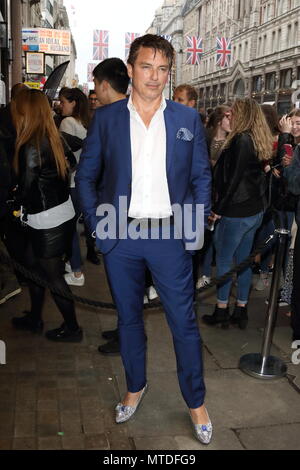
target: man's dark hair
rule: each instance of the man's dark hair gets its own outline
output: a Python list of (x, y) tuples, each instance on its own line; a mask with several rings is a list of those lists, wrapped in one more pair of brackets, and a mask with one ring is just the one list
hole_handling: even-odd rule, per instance
[(93, 88), (92, 90), (89, 90), (89, 94), (88, 96), (89, 98), (92, 94), (96, 94), (96, 92)]
[(129, 55), (127, 61), (133, 67), (141, 47), (153, 49), (155, 53), (159, 51), (168, 59), (169, 65), (170, 70), (173, 62), (174, 54), (174, 49), (172, 45), (169, 41), (165, 39), (161, 36), (150, 34), (146, 34), (146, 35), (139, 37), (132, 42), (130, 49)]
[(96, 79), (100, 83), (104, 80), (106, 80), (116, 92), (126, 94), (130, 79), (128, 75), (126, 66), (122, 60), (118, 58), (108, 58), (103, 61), (94, 68), (93, 74)]

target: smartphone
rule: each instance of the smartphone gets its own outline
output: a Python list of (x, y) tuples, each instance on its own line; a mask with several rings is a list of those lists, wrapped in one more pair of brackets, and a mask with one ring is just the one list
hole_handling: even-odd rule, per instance
[(289, 156), (293, 156), (293, 148), (291, 144), (284, 144), (285, 153)]

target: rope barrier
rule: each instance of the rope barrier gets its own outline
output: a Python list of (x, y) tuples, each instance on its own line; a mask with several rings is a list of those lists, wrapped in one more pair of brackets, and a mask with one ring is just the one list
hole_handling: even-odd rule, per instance
[[(67, 291), (55, 288), (46, 280), (41, 278), (37, 273), (29, 271), (29, 270), (18, 262), (2, 252), (0, 252), (0, 261), (6, 264), (11, 265), (26, 278), (39, 285), (45, 288), (49, 288), (50, 291), (55, 294), (70, 300), (83, 304), (98, 308), (116, 310), (116, 306), (112, 303), (99, 301), (79, 296)], [(197, 294), (196, 301), (197, 302), (200, 293), (211, 288), (216, 285), (222, 284), (228, 279), (232, 277), (234, 273), (238, 273), (251, 264), (255, 257), (262, 252), (269, 243), (272, 240), (277, 236), (277, 232), (275, 230), (274, 234), (270, 235), (265, 241), (258, 245), (256, 249), (242, 262), (234, 267), (224, 275), (218, 278), (213, 278), (210, 283), (196, 290)], [(162, 305), (159, 301), (154, 303), (144, 305), (144, 309), (154, 309), (158, 308)]]

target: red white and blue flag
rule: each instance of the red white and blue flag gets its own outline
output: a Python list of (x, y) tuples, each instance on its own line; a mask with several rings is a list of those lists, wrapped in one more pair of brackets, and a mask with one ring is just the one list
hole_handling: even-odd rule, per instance
[(223, 37), (218, 37), (216, 38), (217, 42), (217, 50), (216, 61), (216, 65), (222, 67), (222, 68), (229, 67), (231, 58), (232, 51), (231, 46), (231, 39), (227, 39)]
[(203, 39), (195, 36), (186, 36), (187, 42), (187, 50), (186, 48), (187, 56), (187, 61), (186, 63), (190, 65), (199, 65), (204, 51), (203, 50)]
[(88, 63), (87, 66), (87, 81), (89, 82), (93, 82), (93, 71), (97, 64), (95, 63)]
[(94, 30), (93, 35), (93, 60), (102, 61), (107, 58), (108, 58), (109, 36), (109, 32), (104, 30)]
[(133, 41), (139, 37), (140, 37), (140, 33), (132, 33), (129, 32), (125, 33), (125, 56), (126, 60), (129, 54), (130, 47)]

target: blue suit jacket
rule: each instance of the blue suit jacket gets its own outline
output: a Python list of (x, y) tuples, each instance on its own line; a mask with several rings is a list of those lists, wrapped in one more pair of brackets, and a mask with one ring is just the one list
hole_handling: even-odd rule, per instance
[[(128, 100), (126, 99), (97, 109), (87, 135), (84, 145), (75, 179), (85, 220), (91, 232), (95, 230), (100, 217), (96, 215), (97, 207), (101, 204), (110, 204), (115, 207), (118, 221), (119, 213), (119, 196), (126, 196), (128, 201), (127, 208), (130, 208), (132, 172), (131, 161), (130, 114), (127, 106)], [(185, 204), (191, 204), (194, 210), (196, 204), (203, 204), (205, 209), (205, 220), (209, 214), (211, 201), (211, 169), (208, 157), (206, 140), (203, 127), (196, 110), (168, 100), (164, 114), (166, 129), (166, 165), (168, 186), (171, 204), (179, 204), (180, 208)], [(119, 240), (113, 239), (101, 240), (97, 238), (97, 245), (103, 253), (108, 253)], [(184, 140), (182, 130), (188, 130), (188, 140)], [(101, 176), (101, 190), (97, 189), (97, 182)]]

